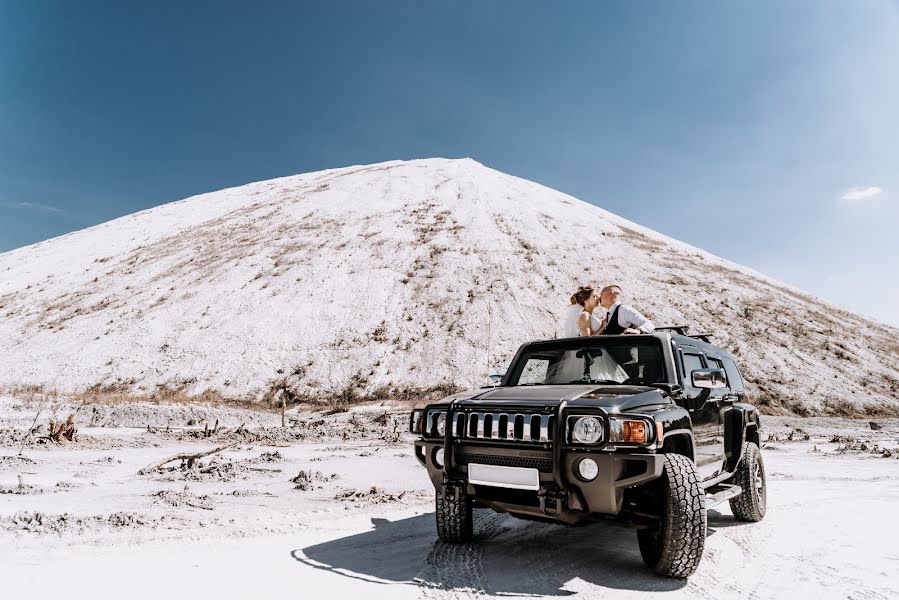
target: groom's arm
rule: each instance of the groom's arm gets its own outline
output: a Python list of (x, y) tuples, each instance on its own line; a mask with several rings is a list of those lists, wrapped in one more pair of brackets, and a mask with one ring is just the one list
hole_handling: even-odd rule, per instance
[(630, 306), (623, 305), (619, 307), (619, 322), (626, 324), (628, 328), (634, 329), (641, 333), (649, 333), (653, 332), (655, 328), (653, 323), (639, 312)]

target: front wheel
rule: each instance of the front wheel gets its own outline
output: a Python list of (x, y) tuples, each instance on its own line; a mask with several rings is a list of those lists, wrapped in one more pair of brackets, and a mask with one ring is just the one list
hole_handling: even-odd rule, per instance
[(640, 552), (645, 564), (657, 574), (674, 578), (686, 578), (696, 570), (703, 554), (707, 523), (704, 493), (694, 463), (687, 457), (676, 454), (665, 454), (663, 475), (657, 481), (658, 491), (656, 508), (661, 518), (657, 527), (637, 531)]
[(473, 512), (471, 498), (461, 495), (456, 499), (445, 497), (442, 492), (438, 490), (436, 498), (436, 519), (438, 538), (444, 542), (455, 543), (470, 542), (473, 536)]
[(766, 509), (766, 481), (764, 465), (759, 447), (754, 442), (745, 442), (743, 445), (741, 459), (732, 482), (742, 488), (742, 493), (729, 501), (732, 512), (737, 520), (749, 522), (757, 522), (763, 519)]

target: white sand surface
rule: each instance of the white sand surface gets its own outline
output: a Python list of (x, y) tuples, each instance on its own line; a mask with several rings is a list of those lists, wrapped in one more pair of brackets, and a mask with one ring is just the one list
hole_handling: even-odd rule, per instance
[[(899, 420), (881, 420), (873, 431), (867, 421), (770, 417), (763, 421), (764, 457), (769, 475), (768, 514), (757, 524), (736, 523), (725, 502), (709, 512), (709, 535), (701, 566), (687, 582), (654, 577), (641, 563), (633, 530), (602, 524), (573, 528), (519, 520), (485, 510), (476, 511), (477, 541), (456, 547), (436, 541), (431, 483), (414, 459), (408, 438), (387, 442), (375, 421), (384, 408), (325, 417), (337, 430), (367, 428), (364, 436), (324, 435), (303, 441), (268, 443), (243, 442), (202, 464), (243, 465), (210, 477), (175, 470), (147, 475), (136, 473), (148, 464), (177, 451), (213, 448), (220, 440), (174, 439), (163, 430), (96, 428), (86, 440), (60, 446), (28, 444), (24, 460), (14, 458), (19, 448), (0, 447), (0, 489), (22, 492), (0, 494), (0, 577), (4, 598), (60, 598), (108, 598), (465, 598), (477, 595), (543, 597), (644, 598), (648, 595), (676, 598), (899, 598), (899, 520), (894, 519), (899, 492)], [(305, 492), (290, 481), (300, 469), (320, 472)], [(22, 520), (38, 512), (42, 522)]]

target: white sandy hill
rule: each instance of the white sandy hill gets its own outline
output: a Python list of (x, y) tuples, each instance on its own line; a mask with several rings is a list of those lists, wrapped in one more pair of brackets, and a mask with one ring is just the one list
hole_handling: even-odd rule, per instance
[(260, 397), (282, 385), (299, 396), (314, 398), (408, 392), (440, 384), (479, 385), (487, 373), (501, 371), (522, 341), (553, 336), (569, 296), (580, 282), (620, 282), (630, 300), (660, 324), (690, 324), (692, 331), (714, 331), (716, 341), (736, 353), (750, 381), (756, 403), (806, 412), (895, 413), (899, 410), (898, 330), (838, 309), (811, 296), (546, 187), (497, 172), (471, 160), (432, 159), (336, 169), (261, 182), (193, 197), (0, 255), (0, 386), (37, 385), (66, 392), (94, 386), (115, 386), (141, 396), (163, 386), (198, 393), (208, 389), (230, 397)]

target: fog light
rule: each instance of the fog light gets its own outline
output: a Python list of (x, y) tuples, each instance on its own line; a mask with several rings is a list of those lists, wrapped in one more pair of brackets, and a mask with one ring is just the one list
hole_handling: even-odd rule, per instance
[(573, 440), (580, 443), (592, 444), (598, 441), (602, 435), (602, 431), (600, 421), (594, 417), (582, 417), (577, 419), (573, 428), (572, 433)]
[(592, 481), (598, 474), (598, 466), (596, 462), (589, 458), (584, 458), (578, 464), (578, 473), (581, 478), (586, 481)]
[(437, 467), (442, 468), (444, 464), (444, 448), (439, 448), (434, 455), (434, 462)]
[(438, 414), (436, 421), (436, 430), (438, 435), (443, 436), (445, 435), (446, 415), (445, 411)]

